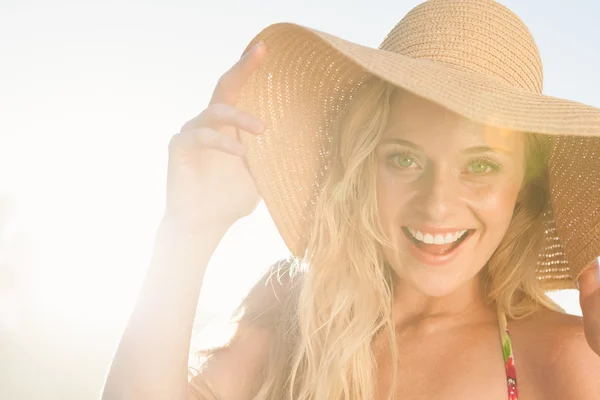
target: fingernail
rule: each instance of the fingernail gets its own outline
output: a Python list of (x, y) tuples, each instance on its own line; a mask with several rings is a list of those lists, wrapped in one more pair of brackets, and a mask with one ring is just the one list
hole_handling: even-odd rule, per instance
[(241, 54), (240, 59), (243, 59), (254, 53), (257, 48), (261, 43), (262, 42), (259, 42), (257, 43), (245, 51)]
[(600, 257), (596, 260), (597, 272), (597, 279), (599, 283), (600, 281)]
[(251, 47), (246, 54), (248, 54), (249, 55), (254, 53), (262, 44), (262, 42), (258, 42)]

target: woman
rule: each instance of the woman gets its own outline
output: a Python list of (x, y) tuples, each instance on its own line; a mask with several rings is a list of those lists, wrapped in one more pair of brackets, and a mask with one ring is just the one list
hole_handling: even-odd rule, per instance
[[(105, 399), (483, 399), (600, 399), (600, 327), (600, 289), (596, 259), (600, 253), (600, 206), (595, 199), (600, 188), (600, 109), (543, 95), (539, 53), (526, 27), (511, 11), (489, 0), (431, 0), (415, 8), (390, 32), (379, 49), (368, 49), (319, 32), (289, 24), (273, 25), (257, 36), (243, 58), (219, 81), (209, 107), (183, 127), (171, 142), (167, 209), (158, 233), (154, 258), (137, 305), (114, 360), (104, 391)], [(237, 332), (227, 346), (207, 352), (207, 360), (188, 384), (186, 370), (192, 321), (206, 265), (219, 240), (231, 224), (254, 209), (261, 194), (293, 256), (258, 283), (241, 305)], [(546, 290), (574, 287), (579, 283), (585, 328), (579, 318), (564, 314), (545, 294)]]

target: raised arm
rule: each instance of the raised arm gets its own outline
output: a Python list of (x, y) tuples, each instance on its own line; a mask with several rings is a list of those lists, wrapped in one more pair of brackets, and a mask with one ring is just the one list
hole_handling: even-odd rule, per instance
[(235, 108), (240, 89), (251, 74), (260, 64), (266, 52), (264, 45), (259, 45), (245, 55), (220, 79), (207, 109), (184, 125), (180, 132), (170, 142), (167, 189), (167, 203), (164, 217), (157, 232), (153, 258), (133, 312), (124, 332), (110, 368), (102, 396), (103, 400), (154, 400), (185, 400), (188, 394), (188, 359), (191, 331), (198, 299), (207, 265), (222, 236), (235, 221), (253, 211), (259, 200), (257, 190), (243, 159), (244, 149), (237, 136), (238, 129), (257, 134), (264, 130), (263, 122)]

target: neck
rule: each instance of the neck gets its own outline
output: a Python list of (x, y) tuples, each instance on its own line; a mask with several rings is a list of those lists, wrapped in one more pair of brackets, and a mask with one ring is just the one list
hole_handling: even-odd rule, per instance
[(402, 281), (397, 281), (395, 289), (394, 316), (398, 331), (415, 330), (424, 333), (431, 333), (477, 323), (495, 321), (495, 308), (486, 302), (483, 284), (478, 275), (448, 295), (437, 297), (426, 296)]

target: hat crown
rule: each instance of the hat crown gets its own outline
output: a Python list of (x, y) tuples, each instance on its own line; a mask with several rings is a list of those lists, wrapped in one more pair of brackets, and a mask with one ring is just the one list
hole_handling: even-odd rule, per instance
[(412, 9), (392, 30), (381, 44), (380, 49), (395, 52), (412, 58), (429, 60), (480, 73), (497, 78), (513, 86), (532, 92), (541, 93), (543, 88), (543, 68), (538, 48), (529, 30), (516, 14), (492, 0), (430, 0)]

